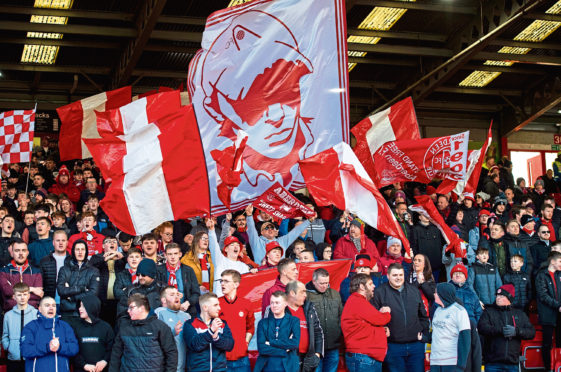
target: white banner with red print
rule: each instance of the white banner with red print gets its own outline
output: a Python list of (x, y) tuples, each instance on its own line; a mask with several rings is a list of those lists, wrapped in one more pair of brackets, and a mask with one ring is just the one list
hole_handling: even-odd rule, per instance
[[(304, 184), (297, 162), (327, 149), (340, 142), (349, 140), (348, 89), (345, 12), (343, 0), (256, 0), (249, 3), (218, 11), (208, 17), (201, 48), (189, 65), (188, 86), (205, 150), (213, 214), (226, 213), (230, 202), (232, 210), (240, 209), (277, 182), (287, 189), (303, 188)], [(220, 164), (221, 160), (234, 158), (221, 152), (236, 152), (235, 142), (240, 129), (249, 136), (243, 154), (243, 170), (238, 184), (232, 188), (230, 195), (217, 193), (217, 185), (224, 183), (218, 170), (221, 166), (231, 167), (231, 164)]]

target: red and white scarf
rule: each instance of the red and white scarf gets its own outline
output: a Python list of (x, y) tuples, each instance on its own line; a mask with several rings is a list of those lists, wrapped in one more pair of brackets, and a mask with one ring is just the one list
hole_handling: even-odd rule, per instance
[(180, 265), (178, 264), (175, 268), (173, 267), (168, 263), (166, 263), (166, 268), (169, 274), (168, 283), (168, 285), (173, 286), (176, 288), (177, 288), (177, 284), (176, 271), (179, 269)]
[(132, 284), (134, 284), (138, 283), (138, 277), (136, 271), (131, 269), (128, 269), (131, 276), (131, 280)]

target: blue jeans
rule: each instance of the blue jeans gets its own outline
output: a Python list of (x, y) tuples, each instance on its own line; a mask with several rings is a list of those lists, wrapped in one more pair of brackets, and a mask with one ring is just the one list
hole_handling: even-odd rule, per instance
[(227, 371), (230, 372), (251, 372), (250, 362), (248, 357), (246, 356), (234, 361), (227, 361)]
[(519, 365), (517, 364), (511, 364), (493, 363), (489, 363), (485, 365), (485, 371), (488, 372), (518, 372), (519, 370)]
[(346, 352), (345, 355), (346, 365), (349, 372), (382, 372), (382, 362), (376, 360), (364, 354)]
[(456, 372), (457, 368), (455, 365), (431, 365), (430, 368), (430, 372)]
[(325, 350), (324, 355), (319, 364), (315, 372), (337, 372), (337, 369), (339, 361), (339, 349), (333, 349), (331, 350)]
[(389, 372), (401, 372), (405, 371), (410, 372), (424, 372), (425, 343), (418, 342), (404, 343), (406, 344), (390, 343), (388, 341), (388, 350), (384, 361)]

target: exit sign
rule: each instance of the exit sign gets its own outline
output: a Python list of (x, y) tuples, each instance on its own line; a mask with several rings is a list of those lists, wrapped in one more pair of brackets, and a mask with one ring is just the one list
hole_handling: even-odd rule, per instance
[(558, 144), (557, 145), (561, 144), (561, 135), (557, 134), (553, 135), (554, 144)]

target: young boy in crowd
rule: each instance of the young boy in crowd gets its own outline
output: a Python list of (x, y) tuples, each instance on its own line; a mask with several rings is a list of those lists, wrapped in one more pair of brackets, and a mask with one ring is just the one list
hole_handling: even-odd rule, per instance
[(82, 223), (80, 232), (71, 236), (68, 243), (69, 251), (73, 244), (76, 240), (81, 239), (87, 242), (88, 248), (88, 256), (90, 257), (96, 254), (103, 253), (103, 244), (104, 236), (95, 231), (95, 227), (97, 223), (95, 215), (91, 212), (87, 211), (87, 212), (82, 213), (81, 218)]
[(25, 372), (25, 361), (21, 358), (20, 349), (20, 340), (22, 331), (22, 327), (31, 321), (36, 319), (38, 310), (28, 304), (30, 296), (30, 287), (26, 284), (21, 282), (14, 284), (13, 289), (14, 294), (13, 297), (16, 302), (14, 308), (7, 312), (4, 317), (3, 323), (2, 346), (8, 353), (7, 372)]
[(512, 303), (513, 307), (525, 310), (530, 301), (532, 292), (531, 291), (531, 280), (529, 275), (521, 270), (524, 264), (524, 258), (520, 255), (513, 255), (510, 260), (511, 271), (506, 274), (504, 278), (504, 283), (512, 284), (515, 288), (515, 297)]
[(66, 222), (66, 217), (64, 213), (60, 211), (57, 211), (52, 214), (52, 221), (53, 225), (52, 228), (54, 231), (61, 230), (65, 231), (69, 236), (71, 230), (67, 227)]
[(468, 283), (474, 289), (478, 296), (481, 303), (485, 306), (493, 304), (495, 301), (495, 294), (497, 290), (502, 284), (498, 269), (492, 264), (488, 262), (489, 258), (489, 249), (481, 247), (476, 250), (476, 262), (469, 268), (468, 275)]

